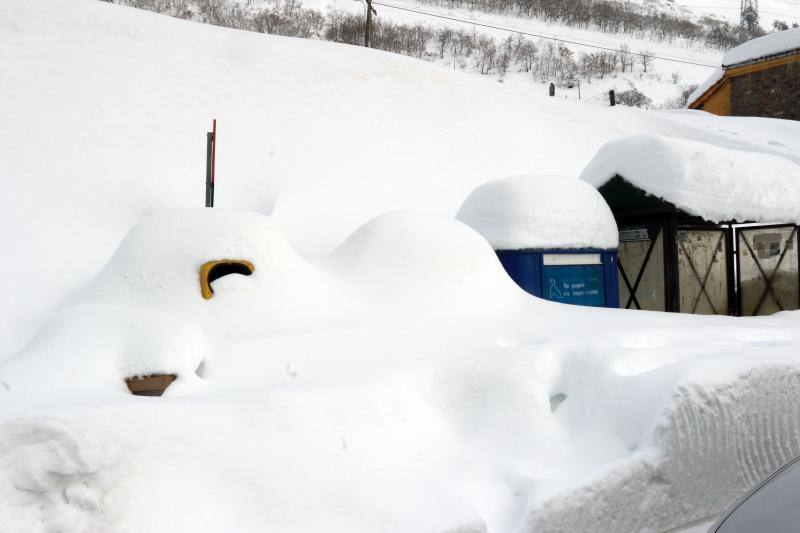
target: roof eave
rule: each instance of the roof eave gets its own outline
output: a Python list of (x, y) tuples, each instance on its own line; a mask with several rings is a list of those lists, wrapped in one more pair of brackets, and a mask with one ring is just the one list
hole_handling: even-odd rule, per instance
[(736, 63), (727, 64), (723, 64), (722, 68), (727, 70), (728, 69), (743, 67), (751, 64), (755, 64), (767, 61), (797, 54), (800, 54), (800, 47), (797, 48), (777, 53), (763, 56)]
[(726, 72), (721, 78), (698, 97), (692, 101), (687, 103), (687, 109), (695, 109), (700, 106), (704, 103), (725, 83), (730, 79)]

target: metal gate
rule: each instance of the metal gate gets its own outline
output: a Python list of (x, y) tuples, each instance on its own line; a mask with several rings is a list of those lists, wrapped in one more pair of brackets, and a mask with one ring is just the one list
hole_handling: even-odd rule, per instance
[(726, 238), (727, 230), (722, 228), (701, 228), (683, 227), (677, 229), (678, 289), (679, 304), (678, 309), (680, 313), (729, 315), (729, 285), (727, 261), (728, 245)]
[(618, 267), (620, 306), (626, 309), (654, 310), (665, 311), (665, 280), (664, 233), (663, 226), (658, 225), (621, 227), (618, 254)]
[(740, 315), (745, 316), (766, 315), (785, 310), (794, 310), (800, 308), (800, 264), (798, 260), (798, 227), (793, 225), (761, 226), (737, 227), (737, 275)]

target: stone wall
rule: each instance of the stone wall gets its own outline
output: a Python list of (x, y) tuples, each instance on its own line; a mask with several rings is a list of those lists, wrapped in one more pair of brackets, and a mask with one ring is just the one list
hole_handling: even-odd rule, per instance
[(754, 116), (800, 120), (800, 54), (796, 59), (786, 64), (767, 69), (735, 76), (732, 80), (731, 103), (731, 114), (735, 116)]

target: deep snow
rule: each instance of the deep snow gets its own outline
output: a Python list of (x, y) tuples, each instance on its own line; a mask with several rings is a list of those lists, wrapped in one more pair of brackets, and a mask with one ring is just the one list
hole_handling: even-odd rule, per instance
[[(800, 333), (795, 312), (754, 321), (579, 308), (529, 298), (505, 275), (488, 243), (470, 228), (448, 217), (414, 212), (387, 214), (367, 223), (327, 257), (309, 262), (293, 252), (270, 218), (246, 212), (200, 208), (153, 215), (131, 231), (100, 275), (74, 304), (57, 313), (22, 352), (1, 366), (0, 529), (15, 531), (36, 524), (61, 531), (191, 530), (196, 531), (450, 531), (625, 531), (658, 530), (713, 515), (748, 486), (800, 450), (796, 392), (800, 377), (796, 348)], [(199, 297), (198, 264), (215, 257), (246, 258), (257, 266), (252, 276), (220, 278), (211, 301)], [(163, 398), (136, 398), (124, 393), (124, 377), (153, 372), (177, 372), (180, 377)]]
[[(632, 531), (664, 529), (713, 516), (761, 476), (800, 451), (798, 314), (742, 319), (581, 308), (544, 302), (525, 294), (506, 276), (485, 238), (452, 217), (472, 189), (495, 178), (535, 173), (577, 175), (607, 141), (642, 133), (671, 136), (800, 162), (800, 126), (789, 121), (721, 118), (698, 112), (656, 113), (554, 100), (389, 54), (318, 42), (272, 37), (203, 26), (89, 0), (0, 3), (0, 89), (2, 181), (0, 208), (5, 258), (0, 273), (7, 282), (0, 320), (0, 531), (491, 531)], [(205, 130), (213, 114), (220, 122), (217, 199), (220, 209), (178, 209), (202, 204)], [(198, 267), (220, 257), (253, 260), (254, 275), (220, 278), (211, 301), (199, 296)], [(122, 379), (156, 370), (180, 375), (162, 398), (131, 397)]]
[(213, 115), (219, 120), (216, 204), (270, 214), (299, 253), (319, 256), (334, 248), (367, 219), (395, 209), (418, 209), (453, 215), (469, 193), (484, 182), (509, 176), (531, 174), (578, 175), (603, 144), (621, 136), (648, 133), (685, 137), (731, 148), (768, 152), (800, 162), (800, 124), (789, 121), (722, 118), (694, 112), (655, 113), (621, 107), (611, 108), (555, 99), (395, 55), (309, 40), (287, 39), (200, 25), (92, 0), (71, 2), (9, 0), (0, 4), (0, 41), (6, 60), (0, 64), (0, 111), (5, 118), (0, 138), (5, 194), (0, 196), (0, 222), (4, 228), (24, 227), (24, 238), (5, 239), (4, 254), (20, 260), (0, 262), (0, 275), (16, 286), (0, 304), (0, 359), (21, 348), (54, 309), (64, 304), (91, 279), (129, 229), (144, 216), (160, 209), (202, 205), (205, 168), (205, 135)]

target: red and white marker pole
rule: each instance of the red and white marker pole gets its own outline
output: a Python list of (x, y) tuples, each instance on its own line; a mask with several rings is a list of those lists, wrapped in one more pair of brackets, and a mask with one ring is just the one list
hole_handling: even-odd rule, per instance
[(212, 128), (212, 132), (207, 132), (207, 153), (206, 176), (206, 197), (205, 206), (210, 208), (214, 206), (215, 165), (216, 133), (216, 119), (213, 119)]

